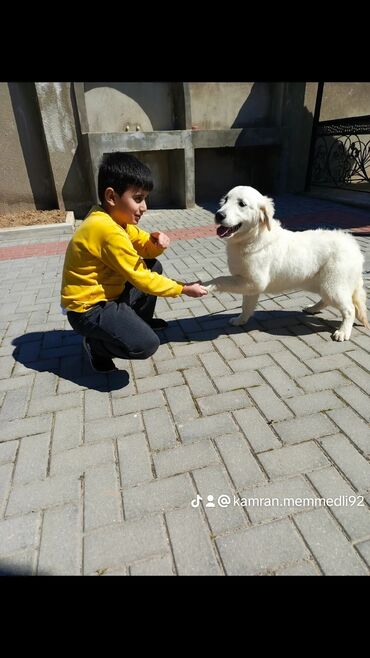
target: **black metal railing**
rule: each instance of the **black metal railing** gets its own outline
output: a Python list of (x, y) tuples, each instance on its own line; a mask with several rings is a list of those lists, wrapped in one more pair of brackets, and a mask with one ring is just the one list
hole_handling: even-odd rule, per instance
[(370, 132), (370, 115), (367, 115), (319, 122), (316, 124), (310, 173), (310, 184), (313, 185), (365, 191), (370, 191), (370, 139), (366, 137)]

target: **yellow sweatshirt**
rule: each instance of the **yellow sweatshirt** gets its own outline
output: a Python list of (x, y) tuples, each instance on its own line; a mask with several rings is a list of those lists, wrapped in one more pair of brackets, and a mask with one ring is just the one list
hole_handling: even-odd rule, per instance
[(163, 252), (162, 248), (153, 244), (148, 233), (129, 223), (123, 228), (99, 207), (94, 207), (72, 237), (67, 248), (64, 264), (61, 291), (61, 306), (68, 310), (78, 312), (84, 312), (100, 301), (110, 301), (120, 296), (127, 281), (145, 293), (166, 297), (176, 297), (182, 293), (184, 284), (167, 278), (148, 269), (143, 258), (154, 258)]

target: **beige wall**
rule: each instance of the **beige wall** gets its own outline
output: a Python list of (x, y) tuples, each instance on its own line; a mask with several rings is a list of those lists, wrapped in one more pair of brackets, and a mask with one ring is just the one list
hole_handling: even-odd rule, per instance
[(171, 130), (175, 128), (172, 93), (171, 83), (161, 82), (103, 82), (89, 83), (85, 82), (85, 99), (88, 123), (90, 132), (123, 132), (128, 125), (130, 131), (136, 131), (137, 126), (140, 131)]
[(270, 112), (271, 100), (270, 87), (269, 83), (237, 82), (191, 82), (189, 86), (191, 105), (192, 124), (201, 129), (216, 129), (241, 128), (247, 125), (254, 125), (264, 122), (268, 122)]
[(30, 207), (34, 208), (34, 201), (31, 187), (23, 154), (8, 87), (7, 83), (0, 83), (0, 198), (0, 211), (15, 211)]
[(324, 86), (320, 117), (321, 121), (332, 119), (343, 118), (354, 116), (370, 115), (370, 83), (362, 82), (334, 82), (336, 83), (325, 82)]

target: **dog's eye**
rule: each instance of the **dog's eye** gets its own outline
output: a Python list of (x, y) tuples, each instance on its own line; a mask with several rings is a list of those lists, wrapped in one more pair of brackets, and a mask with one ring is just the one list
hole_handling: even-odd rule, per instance
[(241, 207), (245, 207), (247, 205), (244, 201), (240, 200), (238, 200), (238, 205)]

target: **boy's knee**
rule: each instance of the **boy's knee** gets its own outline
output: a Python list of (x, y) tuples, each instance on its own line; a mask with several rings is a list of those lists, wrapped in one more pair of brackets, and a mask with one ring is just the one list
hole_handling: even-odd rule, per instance
[(153, 336), (145, 342), (145, 344), (141, 350), (132, 354), (129, 358), (136, 359), (145, 359), (150, 357), (156, 352), (160, 345), (160, 340), (157, 335), (153, 331)]

